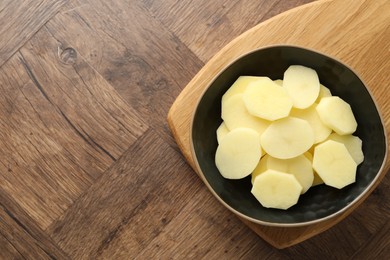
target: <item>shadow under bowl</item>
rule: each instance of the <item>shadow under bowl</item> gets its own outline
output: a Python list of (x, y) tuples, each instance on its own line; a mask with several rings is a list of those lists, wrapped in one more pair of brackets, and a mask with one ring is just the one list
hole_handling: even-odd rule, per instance
[[(293, 46), (272, 46), (255, 50), (240, 57), (221, 71), (206, 89), (199, 101), (191, 124), (191, 141), (193, 157), (200, 173), (211, 191), (225, 206), (238, 215), (258, 224), (277, 226), (299, 226), (316, 223), (330, 218), (344, 211), (358, 201), (369, 189), (380, 174), (387, 155), (387, 141), (382, 120), (372, 97), (362, 81), (352, 70), (338, 61), (320, 53), (304, 48)], [(251, 188), (250, 176), (240, 180), (230, 180), (222, 177), (215, 165), (215, 154), (217, 147), (216, 131), (222, 121), (221, 116), (221, 97), (239, 76), (267, 76), (274, 80), (283, 78), (283, 73), (291, 65), (301, 65), (309, 67), (316, 71), (322, 84), (330, 89), (332, 94), (340, 97), (351, 105), (353, 111), (358, 124), (357, 132), (353, 133), (363, 140), (363, 152), (365, 156), (363, 163), (358, 166), (356, 182), (342, 189), (336, 189), (325, 185), (321, 185), (313, 187), (300, 197), (298, 203), (287, 210), (272, 209), (263, 207), (250, 192)]]

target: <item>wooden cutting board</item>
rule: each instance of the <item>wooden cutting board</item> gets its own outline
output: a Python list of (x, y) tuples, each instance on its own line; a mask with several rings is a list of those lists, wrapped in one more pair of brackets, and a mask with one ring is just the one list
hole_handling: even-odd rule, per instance
[[(383, 118), (388, 138), (390, 137), (390, 109), (389, 94), (387, 88), (390, 81), (390, 0), (332, 0), (321, 0), (316, 2), (298, 7), (274, 17), (252, 28), (235, 39), (218, 52), (199, 72), (182, 91), (170, 109), (168, 116), (168, 121), (172, 132), (182, 152), (190, 165), (195, 169), (190, 147), (189, 137), (191, 120), (197, 103), (202, 93), (215, 76), (225, 67), (242, 54), (261, 47), (278, 44), (284, 44), (295, 45), (313, 49), (333, 57), (348, 65), (358, 73), (372, 94)], [(266, 241), (278, 248), (284, 248), (296, 244), (324, 231), (339, 222), (352, 212), (366, 197), (364, 197), (352, 208), (340, 215), (324, 222), (302, 227), (285, 227), (281, 228), (258, 225), (243, 219), (241, 220)], [(389, 158), (388, 158), (381, 176), (367, 195), (377, 186), (390, 168)]]

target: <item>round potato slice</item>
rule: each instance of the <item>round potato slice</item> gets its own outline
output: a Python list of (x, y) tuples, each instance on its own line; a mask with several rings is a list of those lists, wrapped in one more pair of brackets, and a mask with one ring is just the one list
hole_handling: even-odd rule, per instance
[(351, 135), (338, 135), (337, 133), (333, 133), (329, 136), (329, 138), (327, 139), (336, 141), (344, 144), (347, 149), (352, 157), (358, 165), (363, 162), (364, 158), (364, 155), (362, 149), (362, 141), (359, 137)]
[(298, 201), (302, 188), (296, 178), (291, 174), (286, 173), (273, 170), (268, 170), (263, 173), (259, 175), (255, 178), (251, 192), (255, 197), (264, 207), (268, 208), (287, 209), (296, 204)]
[(319, 176), (324, 182), (327, 185), (340, 189), (354, 182), (355, 182), (356, 173), (357, 165), (350, 154), (344, 144), (332, 140), (328, 140), (316, 146), (313, 158), (313, 167)]
[(233, 84), (225, 93), (222, 98), (222, 102), (237, 94), (243, 94), (246, 88), (250, 83), (258, 81), (260, 79), (265, 78), (267, 77), (248, 76), (240, 76)]
[(351, 134), (356, 131), (357, 123), (352, 111), (351, 106), (339, 97), (333, 96), (331, 97), (326, 97), (322, 98), (320, 102), (317, 106), (316, 109), (322, 122), (330, 128), (340, 135), (344, 135)]
[(261, 143), (262, 147), (266, 153), (273, 157), (280, 159), (289, 159), (300, 155), (307, 151), (314, 143), (314, 133), (309, 123), (305, 120), (293, 117), (288, 117), (273, 122), (264, 132), (261, 136)]
[(283, 86), (287, 91), (291, 97), (293, 101), (293, 107), (301, 109), (307, 108), (315, 102), (318, 97), (320, 89), (320, 85), (318, 76), (315, 70), (304, 66), (298, 65), (292, 65), (285, 71), (283, 81)]
[(260, 118), (271, 121), (286, 117), (288, 116), (292, 107), (292, 100), (285, 89), (275, 83), (271, 80), (267, 78), (262, 79), (248, 85), (243, 95), (243, 99), (246, 107), (249, 113)]
[(300, 118), (305, 120), (310, 124), (313, 129), (314, 133), (314, 142), (315, 144), (323, 141), (330, 135), (332, 131), (329, 127), (324, 124), (320, 118), (316, 109), (317, 105), (316, 103), (306, 109), (292, 109), (291, 112), (290, 116)]
[(247, 128), (237, 128), (230, 131), (221, 141), (216, 151), (215, 160), (216, 165), (222, 176), (228, 179), (240, 179), (250, 175), (257, 165), (261, 157), (261, 149), (259, 133), (254, 130)]
[(260, 174), (264, 172), (268, 169), (268, 160), (270, 156), (266, 154), (262, 157), (254, 170), (251, 175), (251, 181), (253, 185), (253, 183), (255, 178)]
[(227, 133), (229, 133), (229, 130), (224, 122), (223, 121), (216, 131), (217, 138), (217, 142), (220, 143), (222, 139), (226, 136)]
[(316, 101), (314, 102), (319, 103), (323, 97), (330, 97), (332, 96), (331, 92), (328, 88), (321, 84), (320, 85), (320, 89), (318, 97)]
[(260, 134), (262, 134), (268, 126), (269, 126), (270, 122), (254, 116), (249, 113), (246, 108), (244, 102), (242, 98), (242, 94), (237, 94), (226, 100), (222, 102), (222, 112), (221, 116), (229, 130), (232, 130), (236, 128), (250, 128), (256, 130)]
[(274, 83), (275, 83), (280, 86), (283, 86), (283, 80), (279, 79), (275, 80), (274, 79)]
[(302, 189), (301, 194), (305, 193), (312, 185), (314, 177), (311, 161), (304, 156), (305, 155), (301, 155), (290, 159), (278, 159), (273, 157), (269, 157), (267, 161), (267, 168), (270, 169), (287, 173), (293, 174), (301, 185)]

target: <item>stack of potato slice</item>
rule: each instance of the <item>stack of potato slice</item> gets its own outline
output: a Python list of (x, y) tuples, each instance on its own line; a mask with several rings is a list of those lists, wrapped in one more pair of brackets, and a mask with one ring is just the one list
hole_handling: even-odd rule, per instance
[(216, 165), (222, 176), (229, 179), (240, 179), (252, 174), (252, 193), (264, 207), (287, 209), (297, 203), (300, 195), (306, 192), (310, 187), (324, 183), (330, 186), (340, 189), (355, 182), (357, 166), (365, 159), (362, 150), (362, 142), (359, 137), (351, 135), (356, 131), (357, 123), (349, 104), (337, 96), (332, 96), (330, 90), (321, 84), (315, 70), (299, 65), (292, 65), (285, 71), (283, 80), (272, 80), (268, 77), (240, 76), (222, 97), (222, 111), (221, 115), (223, 122), (217, 130), (218, 146), (215, 157)]

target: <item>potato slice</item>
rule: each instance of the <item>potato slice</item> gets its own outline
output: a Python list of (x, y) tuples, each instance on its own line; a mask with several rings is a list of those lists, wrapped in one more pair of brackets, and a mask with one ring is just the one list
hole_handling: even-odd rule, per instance
[(283, 86), (287, 91), (291, 97), (293, 101), (293, 106), (296, 108), (303, 109), (307, 108), (313, 104), (319, 96), (320, 86), (319, 79), (316, 71), (310, 68), (304, 66), (298, 65), (292, 65), (285, 71), (283, 81)]
[(267, 154), (265, 154), (260, 160), (256, 167), (252, 173), (251, 176), (251, 180), (253, 186), (254, 179), (260, 174), (264, 172), (268, 169), (268, 160), (270, 156)]
[(306, 120), (310, 124), (313, 129), (314, 133), (314, 142), (315, 144), (323, 141), (330, 135), (332, 131), (329, 127), (324, 124), (320, 118), (316, 109), (317, 104), (316, 103), (314, 104), (308, 108), (303, 110), (301, 109), (292, 109), (290, 115), (291, 116), (299, 118)]
[(232, 130), (236, 128), (242, 128), (240, 127), (255, 129), (258, 133), (262, 134), (269, 125), (271, 123), (267, 121), (254, 116), (249, 113), (246, 108), (244, 102), (242, 98), (242, 94), (237, 94), (226, 100), (222, 102), (222, 114), (221, 116), (229, 130)]
[(222, 176), (228, 179), (240, 179), (250, 175), (257, 165), (261, 157), (260, 137), (257, 131), (247, 128), (237, 128), (230, 131), (221, 141), (216, 151), (215, 160), (216, 165)]
[(322, 98), (325, 97), (331, 97), (332, 95), (330, 90), (326, 87), (320, 83), (320, 89), (318, 97), (316, 101), (315, 102), (315, 103), (319, 103)]
[(294, 175), (302, 187), (301, 194), (305, 193), (312, 185), (314, 177), (313, 173), (312, 162), (303, 155), (301, 155), (290, 159), (279, 159), (271, 157), (267, 160), (267, 168), (270, 169), (291, 174)]
[(332, 133), (329, 137), (330, 138), (327, 139), (336, 141), (344, 144), (347, 149), (352, 157), (358, 165), (362, 163), (364, 159), (364, 155), (362, 149), (362, 141), (359, 137), (351, 135), (345, 135), (341, 136), (336, 133)]
[(316, 109), (322, 122), (333, 130), (340, 135), (344, 135), (351, 134), (355, 131), (357, 127), (357, 123), (354, 116), (351, 108), (349, 104), (340, 98), (336, 96), (326, 97), (322, 98), (320, 102), (317, 106)]
[(216, 131), (217, 138), (217, 142), (220, 143), (222, 139), (226, 136), (227, 133), (229, 133), (229, 130), (224, 122), (223, 121)]
[[(312, 187), (319, 185), (324, 183), (322, 179), (319, 176), (313, 168), (313, 182), (311, 186)], [(311, 160), (310, 161), (312, 165), (313, 160), (313, 156), (311, 152), (310, 153), (310, 149), (309, 151), (304, 153), (304, 155), (307, 159)], [(314, 151), (314, 146), (312, 147), (313, 149), (313, 153)]]
[(258, 80), (267, 77), (248, 76), (240, 76), (233, 84), (225, 93), (222, 98), (222, 102), (237, 94), (243, 94), (243, 93), (248, 85), (253, 82), (255, 82)]
[(275, 83), (280, 86), (283, 86), (283, 80), (279, 79), (275, 80), (274, 79), (274, 83)]
[(325, 184), (336, 188), (340, 189), (354, 182), (355, 182), (357, 165), (356, 163), (348, 151), (344, 144), (332, 140), (328, 140), (316, 146), (313, 158), (313, 167)]
[(249, 84), (244, 92), (243, 97), (244, 102), (247, 109), (249, 113), (255, 116), (271, 121), (286, 117), (288, 116), (292, 107), (292, 100), (285, 89), (286, 88), (281, 87), (268, 78), (265, 78)]
[(262, 147), (266, 153), (273, 157), (281, 159), (289, 159), (295, 157), (304, 153), (313, 145), (314, 141), (314, 133), (310, 124), (306, 121), (302, 119), (292, 117), (288, 117), (272, 122), (271, 124), (264, 132), (261, 136), (261, 143)]
[(255, 178), (251, 192), (255, 197), (264, 207), (268, 208), (287, 209), (296, 204), (298, 201), (302, 188), (296, 178), (291, 174), (286, 173), (273, 170), (268, 170), (263, 173), (259, 175)]

